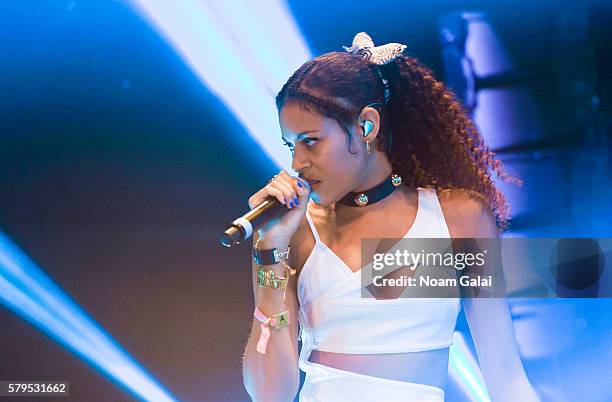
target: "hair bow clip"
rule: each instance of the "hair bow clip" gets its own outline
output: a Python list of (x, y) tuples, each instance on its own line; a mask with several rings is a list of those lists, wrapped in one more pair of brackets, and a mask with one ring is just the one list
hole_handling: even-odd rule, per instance
[(370, 62), (377, 65), (384, 65), (394, 60), (405, 50), (407, 46), (399, 43), (391, 43), (379, 46), (375, 46), (370, 36), (364, 32), (359, 32), (354, 38), (351, 47), (342, 46), (346, 51), (363, 57)]

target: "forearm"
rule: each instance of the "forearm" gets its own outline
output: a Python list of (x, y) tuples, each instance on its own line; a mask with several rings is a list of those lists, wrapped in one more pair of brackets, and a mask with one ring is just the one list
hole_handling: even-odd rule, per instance
[(488, 392), (492, 402), (514, 402), (518, 400), (522, 402), (540, 402), (541, 400), (530, 383), (521, 366), (512, 373), (508, 371), (503, 374), (496, 370), (493, 372), (489, 369), (483, 368), (483, 374), (487, 387)]
[(293, 400), (298, 390), (299, 384), (299, 371), (296, 353), (291, 345), (292, 341), (287, 327), (275, 332), (269, 339), (266, 355), (259, 353), (256, 349), (261, 330), (259, 321), (254, 320), (251, 333), (247, 344), (243, 364), (243, 379), (245, 387), (253, 401), (275, 401), (284, 402)]
[(535, 402), (539, 399), (527, 377), (522, 363), (514, 335), (514, 331), (506, 299), (469, 299), (465, 304), (468, 321), (474, 340), (481, 369), (492, 402), (501, 402), (521, 400), (527, 402)]
[[(256, 285), (256, 275), (253, 275), (253, 283), (255, 303), (258, 309), (267, 316), (289, 309), (290, 313), (289, 325), (278, 330), (270, 329), (270, 336), (267, 343), (265, 355), (257, 350), (257, 344), (262, 331), (260, 320), (253, 319), (251, 331), (246, 347), (243, 363), (243, 379), (245, 387), (254, 401), (293, 401), (299, 387), (299, 373), (297, 343), (297, 324), (295, 292), (291, 291), (293, 284), (291, 280), (286, 290), (262, 288)], [(283, 268), (280, 264), (265, 266), (272, 269), (280, 275), (285, 275)], [(286, 246), (276, 244), (279, 250), (286, 249)], [(253, 267), (254, 273), (257, 268), (254, 263)], [(270, 245), (263, 248), (272, 248)]]
[(523, 365), (518, 356), (518, 350), (511, 350), (515, 348), (510, 345), (498, 345), (500, 349), (497, 356), (493, 359), (485, 357), (479, 359), (482, 372), (492, 402), (511, 402), (519, 400), (526, 402), (536, 402), (540, 400), (533, 388), (526, 375)]

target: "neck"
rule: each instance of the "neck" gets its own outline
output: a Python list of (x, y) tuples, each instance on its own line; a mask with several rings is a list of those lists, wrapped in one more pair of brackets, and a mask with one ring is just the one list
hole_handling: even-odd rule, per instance
[[(359, 185), (352, 190), (352, 192), (361, 192), (366, 191), (376, 186), (389, 177), (392, 172), (392, 166), (385, 154), (380, 151), (375, 151), (372, 156), (367, 166), (364, 170), (363, 177)], [(334, 213), (350, 220), (354, 219), (372, 210), (375, 210), (385, 206), (393, 194), (380, 201), (363, 207), (351, 207), (338, 203), (332, 204), (330, 212)]]
[(391, 164), (386, 156), (380, 151), (375, 151), (365, 170), (360, 184), (356, 188), (351, 191), (356, 192), (360, 192), (368, 190), (379, 184), (391, 174), (392, 170)]

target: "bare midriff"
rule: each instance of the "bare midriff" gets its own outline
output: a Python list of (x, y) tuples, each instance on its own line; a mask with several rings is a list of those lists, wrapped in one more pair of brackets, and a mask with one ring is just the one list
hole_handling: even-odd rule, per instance
[(374, 354), (354, 354), (336, 353), (316, 350), (312, 350), (308, 361), (346, 371), (394, 380), (428, 385), (444, 389), (448, 370), (448, 348), (437, 349), (417, 352)]

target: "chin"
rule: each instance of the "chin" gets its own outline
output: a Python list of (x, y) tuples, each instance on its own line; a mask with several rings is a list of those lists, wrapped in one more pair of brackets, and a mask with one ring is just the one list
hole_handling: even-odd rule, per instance
[(336, 201), (328, 197), (322, 196), (317, 192), (312, 192), (311, 195), (311, 199), (316, 205), (324, 207), (328, 207), (335, 203)]
[(311, 200), (320, 206), (325, 206), (329, 204), (329, 201), (324, 197), (322, 197), (320, 193), (315, 191), (314, 190), (311, 194)]

